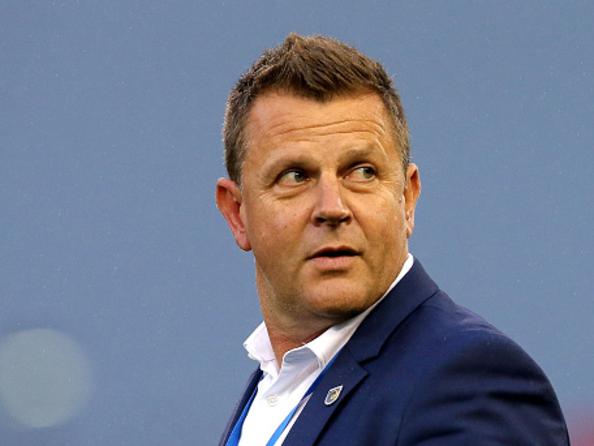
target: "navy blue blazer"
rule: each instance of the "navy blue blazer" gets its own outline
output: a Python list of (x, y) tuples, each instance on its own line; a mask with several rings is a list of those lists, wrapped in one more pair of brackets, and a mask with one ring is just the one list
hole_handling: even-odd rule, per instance
[[(470, 446), (485, 445), (552, 446), (569, 445), (568, 433), (559, 404), (551, 385), (540, 368), (519, 346), (477, 315), (454, 303), (429, 277), (416, 258), (413, 267), (381, 303), (371, 312), (339, 354), (296, 421), (282, 446), (413, 446)], [(231, 429), (258, 382), (261, 372), (257, 371), (252, 374), (248, 385), (221, 439), (223, 446)], [(323, 404), (328, 390), (338, 386), (344, 386), (338, 398), (332, 405)]]

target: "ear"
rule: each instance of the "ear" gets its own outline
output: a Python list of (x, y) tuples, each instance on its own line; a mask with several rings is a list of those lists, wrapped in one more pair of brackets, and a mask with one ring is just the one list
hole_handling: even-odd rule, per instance
[(415, 164), (411, 163), (407, 166), (406, 176), (406, 180), (404, 192), (406, 226), (407, 238), (410, 238), (414, 229), (414, 223), (416, 203), (421, 191), (421, 185), (420, 174), (418, 168)]
[(227, 222), (232, 232), (237, 244), (242, 250), (247, 251), (251, 250), (251, 246), (248, 240), (246, 230), (241, 211), (242, 201), (242, 195), (239, 186), (232, 180), (225, 178), (221, 178), (217, 181), (216, 188), (216, 201), (217, 207)]

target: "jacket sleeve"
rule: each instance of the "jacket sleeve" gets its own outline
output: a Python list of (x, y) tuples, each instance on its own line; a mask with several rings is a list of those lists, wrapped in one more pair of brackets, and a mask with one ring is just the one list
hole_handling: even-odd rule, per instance
[(402, 426), (396, 445), (401, 446), (475, 446), (479, 445), (532, 446), (560, 446), (569, 445), (568, 433), (560, 407), (551, 385), (542, 371), (526, 353), (512, 341), (500, 334), (470, 331), (446, 342), (447, 347), (436, 356), (435, 361), (419, 380), (403, 415)]

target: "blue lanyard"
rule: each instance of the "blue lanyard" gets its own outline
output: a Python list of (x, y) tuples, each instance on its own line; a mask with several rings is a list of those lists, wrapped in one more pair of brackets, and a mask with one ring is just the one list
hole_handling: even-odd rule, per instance
[(239, 443), (242, 427), (250, 407), (257, 392), (257, 384), (250, 398), (244, 407), (240, 416), (234, 426), (230, 434), (226, 443), (226, 446), (237, 446)]
[[(337, 353), (327, 364), (322, 371), (310, 386), (305, 394), (293, 409), (289, 413), (276, 429), (266, 444), (266, 446), (274, 446), (289, 424), (297, 411), (304, 403), (305, 400), (313, 393), (327, 371), (333, 363), (337, 355)], [(257, 386), (256, 386), (250, 398), (244, 407), (241, 414), (233, 428), (226, 443), (226, 446), (238, 446), (241, 435), (241, 432), (245, 419), (257, 392)]]

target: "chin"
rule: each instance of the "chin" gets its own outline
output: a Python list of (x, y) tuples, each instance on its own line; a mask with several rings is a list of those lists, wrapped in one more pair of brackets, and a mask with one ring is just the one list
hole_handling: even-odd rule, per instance
[(356, 287), (350, 286), (344, 287), (326, 287), (322, 290), (312, 291), (309, 298), (304, 298), (317, 313), (326, 315), (328, 317), (339, 320), (346, 320), (359, 314), (371, 306), (378, 299), (370, 296), (368, 290), (357, 292)]

